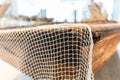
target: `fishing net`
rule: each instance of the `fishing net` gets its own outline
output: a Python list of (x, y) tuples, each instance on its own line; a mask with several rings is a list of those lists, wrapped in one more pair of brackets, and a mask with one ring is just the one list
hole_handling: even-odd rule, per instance
[(90, 29), (87, 25), (79, 24), (58, 24), (54, 25), (48, 25), (33, 27), (26, 28), (6, 29), (0, 30), (0, 58), (7, 62), (8, 63), (13, 66), (23, 74), (16, 76), (15, 80), (93, 80), (92, 71), (92, 46), (93, 48), (92, 35)]

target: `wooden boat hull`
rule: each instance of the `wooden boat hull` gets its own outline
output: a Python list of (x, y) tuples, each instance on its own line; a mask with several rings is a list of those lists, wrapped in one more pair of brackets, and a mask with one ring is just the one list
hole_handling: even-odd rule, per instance
[(115, 54), (117, 46), (120, 41), (120, 24), (106, 24), (102, 25), (100, 24), (98, 25), (91, 25), (92, 31), (95, 35), (93, 35), (93, 37), (95, 44), (94, 42), (93, 53), (93, 72), (96, 73), (105, 63), (107, 61), (111, 58), (111, 56)]

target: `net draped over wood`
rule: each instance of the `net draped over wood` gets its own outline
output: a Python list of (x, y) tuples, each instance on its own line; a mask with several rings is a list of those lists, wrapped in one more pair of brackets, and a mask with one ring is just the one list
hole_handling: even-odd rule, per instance
[[(0, 30), (0, 58), (7, 62), (8, 63), (13, 66), (20, 71), (25, 75), (29, 76), (30, 78), (28, 79), (24, 76), (19, 76), (19, 80), (93, 80), (92, 73), (92, 49), (93, 45), (92, 36), (90, 29), (87, 25), (79, 24), (58, 24), (54, 25), (47, 25), (34, 27), (24, 28), (12, 29)], [(16, 76), (16, 80), (18, 79), (18, 76)]]

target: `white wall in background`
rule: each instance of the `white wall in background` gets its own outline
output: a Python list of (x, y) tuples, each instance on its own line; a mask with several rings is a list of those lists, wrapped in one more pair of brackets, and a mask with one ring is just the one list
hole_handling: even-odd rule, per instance
[(17, 16), (18, 14), (17, 1), (18, 0), (8, 0), (10, 4), (10, 5), (6, 13), (6, 14), (11, 15)]
[(49, 17), (53, 17), (55, 20), (56, 21), (64, 21), (66, 18), (69, 22), (73, 22), (73, 10), (76, 9), (77, 11), (77, 19), (79, 22), (82, 18), (82, 10), (84, 6), (87, 2), (87, 0), (72, 0), (72, 2), (67, 1), (67, 2), (63, 0), (62, 1), (60, 0), (19, 0), (17, 1), (18, 7), (18, 14), (27, 15), (25, 16), (30, 16), (37, 15), (40, 11), (42, 9), (46, 9), (46, 11), (47, 15), (46, 15), (49, 19)]
[[(38, 15), (41, 9), (46, 9), (46, 15), (48, 18), (53, 17), (54, 19), (54, 21), (65, 21), (63, 20), (67, 19), (67, 21), (72, 22), (74, 21), (74, 16), (73, 11), (76, 10), (77, 10), (77, 21), (81, 21), (84, 18), (88, 18), (87, 15), (90, 16), (87, 13), (87, 9), (86, 11), (88, 4), (89, 1), (87, 0), (6, 0), (9, 1), (13, 4), (12, 5), (8, 12), (13, 14), (16, 15), (20, 15), (29, 16)], [(0, 0), (0, 2), (2, 2), (4, 1)], [(85, 11), (84, 13), (82, 12)]]
[(120, 14), (119, 16), (120, 12), (120, 0), (113, 0), (113, 9), (112, 20), (119, 21), (119, 18)]
[(0, 0), (0, 4), (2, 4), (6, 2), (8, 2), (9, 4), (9, 0)]

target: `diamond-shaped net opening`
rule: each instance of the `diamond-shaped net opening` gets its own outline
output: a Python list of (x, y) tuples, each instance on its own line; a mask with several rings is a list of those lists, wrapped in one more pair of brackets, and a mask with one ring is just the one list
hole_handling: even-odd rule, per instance
[(93, 45), (92, 40), (92, 35), (90, 29), (87, 25), (79, 24), (64, 24), (58, 25), (48, 25), (35, 27), (27, 28), (12, 29), (0, 30), (0, 58), (7, 62), (8, 63), (13, 66), (17, 69), (22, 72), (23, 75), (21, 76), (16, 76), (16, 80), (64, 80), (93, 80), (92, 73), (91, 62), (92, 64), (92, 49)]

